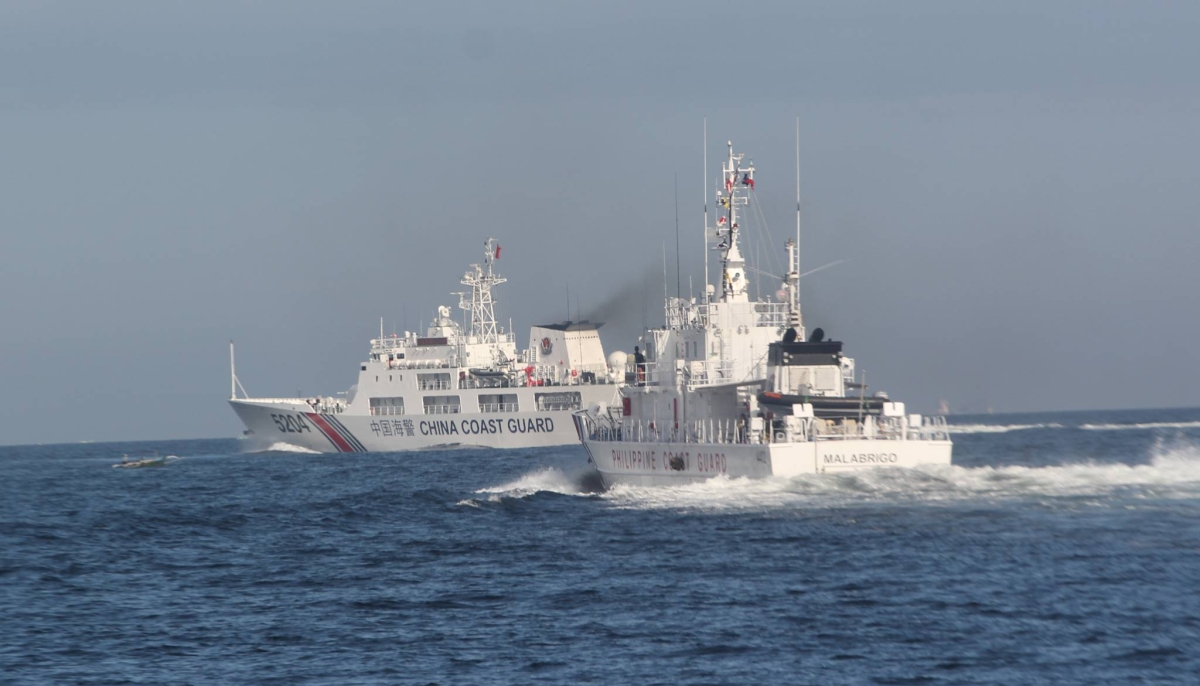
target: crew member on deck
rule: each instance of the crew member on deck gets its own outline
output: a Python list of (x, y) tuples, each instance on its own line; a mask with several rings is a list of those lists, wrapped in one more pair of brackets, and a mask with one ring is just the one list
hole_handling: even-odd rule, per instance
[(634, 351), (636, 382), (638, 386), (644, 386), (646, 370), (645, 364), (646, 360), (639, 347), (635, 346)]

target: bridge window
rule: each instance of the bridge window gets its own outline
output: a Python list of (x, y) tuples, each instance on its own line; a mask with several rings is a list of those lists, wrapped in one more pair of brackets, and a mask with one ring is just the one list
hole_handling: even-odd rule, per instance
[(450, 373), (423, 373), (418, 375), (418, 390), (449, 390), (451, 387)]
[(448, 396), (423, 396), (423, 403), (424, 414), (430, 415), (445, 414), (457, 414), (461, 412), (460, 401), (460, 397), (456, 395)]
[(403, 397), (383, 397), (379, 398), (371, 397), (369, 401), (371, 415), (404, 415), (404, 401)]
[(540, 411), (550, 411), (573, 410), (581, 408), (581, 394), (578, 392), (552, 392), (550, 393), (535, 393), (536, 408)]
[(481, 394), (479, 397), (479, 406), (480, 412), (485, 413), (518, 412), (518, 399), (516, 394)]

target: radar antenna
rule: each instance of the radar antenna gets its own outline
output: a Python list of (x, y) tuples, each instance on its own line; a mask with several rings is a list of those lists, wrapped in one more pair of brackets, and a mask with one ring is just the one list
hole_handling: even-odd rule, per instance
[(493, 265), (500, 256), (501, 246), (491, 236), (485, 241), (484, 264), (472, 264), (461, 280), (462, 284), (470, 287), (470, 292), (461, 292), (459, 307), (468, 313), (470, 326), (469, 331), (471, 342), (494, 344), (499, 343), (499, 338), (494, 309), (493, 287), (506, 282), (505, 278), (494, 274)]
[(728, 158), (722, 167), (724, 186), (717, 191), (718, 225), (717, 234), (721, 241), (717, 247), (721, 252), (722, 268), (721, 300), (726, 302), (735, 301), (746, 301), (748, 297), (745, 260), (740, 251), (737, 240), (739, 234), (738, 209), (748, 204), (749, 198), (741, 194), (744, 187), (754, 188), (754, 167), (752, 162), (746, 166), (742, 165), (744, 153), (735, 153), (731, 140), (728, 145)]

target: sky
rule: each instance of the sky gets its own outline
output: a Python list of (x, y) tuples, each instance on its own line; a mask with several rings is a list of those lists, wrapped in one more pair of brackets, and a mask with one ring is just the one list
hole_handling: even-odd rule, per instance
[[(661, 324), (664, 255), (668, 290), (702, 290), (702, 207), (727, 139), (754, 161), (765, 231), (755, 235), (764, 256), (795, 230), (795, 121), (801, 118), (802, 260), (806, 269), (845, 260), (802, 280), (806, 324), (844, 342), (871, 386), (926, 412), (945, 400), (954, 412), (1200, 406), (1200, 267), (1200, 40), (1200, 5), (1184, 2), (526, 2), (59, 2), (9, 0), (0, 4), (0, 385), (0, 444), (234, 436), (243, 429), (229, 406), (228, 342), (237, 341), (238, 375), (252, 396), (328, 395), (349, 388), (378, 328), (415, 331), (440, 304), (455, 305), (459, 278), (491, 235), (503, 245), (498, 313), (526, 347), (529, 325), (581, 316), (604, 320), (605, 349), (631, 351), (641, 326)], [(706, 121), (710, 180), (703, 178)]]

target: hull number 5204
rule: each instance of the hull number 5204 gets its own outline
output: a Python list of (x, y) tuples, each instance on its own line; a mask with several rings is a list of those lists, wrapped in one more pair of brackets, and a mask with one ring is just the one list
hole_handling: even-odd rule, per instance
[(288, 433), (299, 433), (307, 431), (311, 432), (311, 429), (304, 419), (302, 415), (276, 414), (270, 414), (279, 430)]

